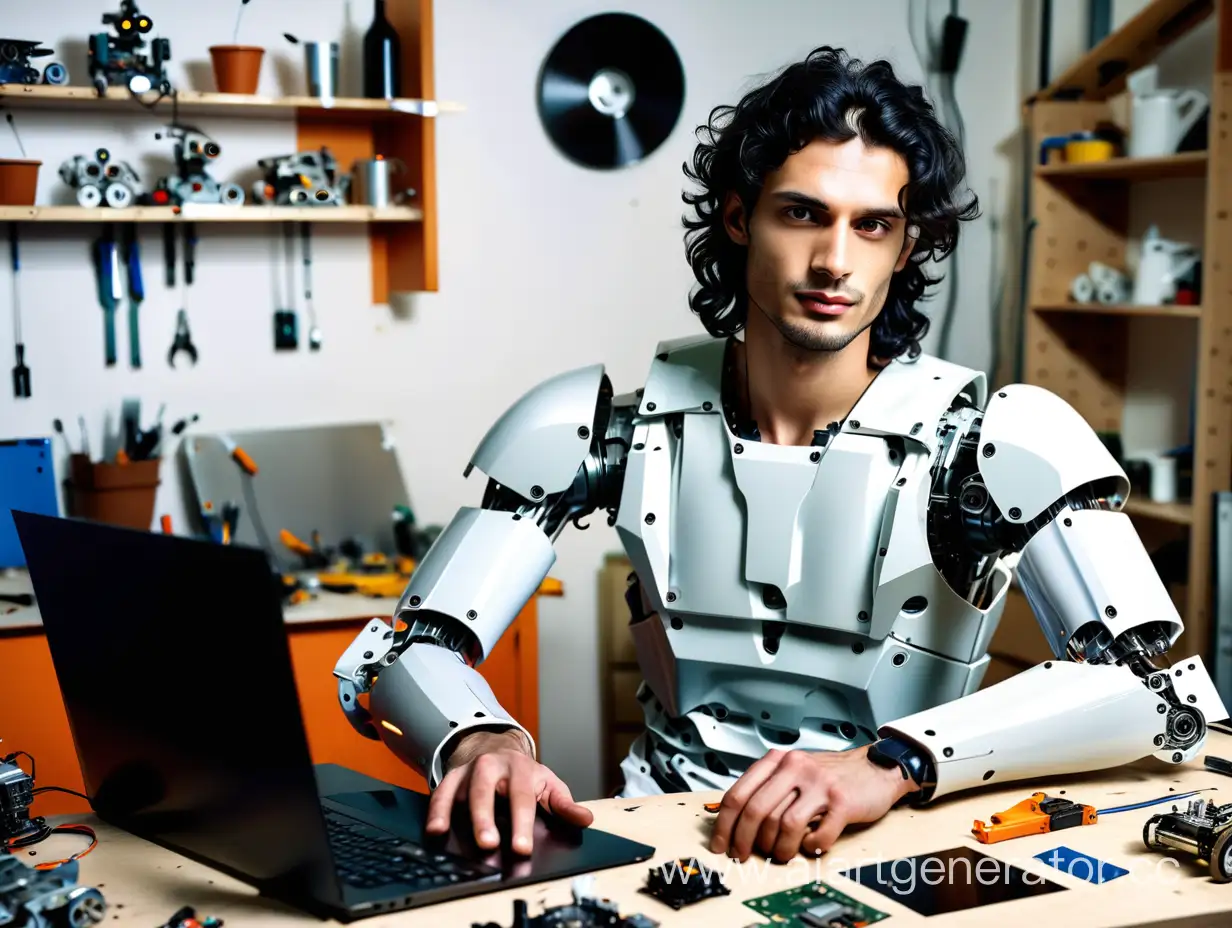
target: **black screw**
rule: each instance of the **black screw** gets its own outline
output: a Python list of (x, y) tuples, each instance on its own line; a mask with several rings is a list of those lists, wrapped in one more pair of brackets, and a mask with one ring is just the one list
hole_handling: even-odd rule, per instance
[(582, 439), (586, 439), (590, 436), (590, 432), (587, 426), (580, 426), (577, 431), (578, 437)]
[(1068, 517), (1064, 519), (1063, 524), (1067, 527), (1071, 527), (1072, 525), (1072, 520)]
[(1114, 606), (1110, 605), (1105, 608), (1105, 615), (1109, 618), (1115, 618), (1117, 614), (1117, 611)]
[(739, 443), (736, 443), (733, 449), (735, 454), (741, 454), (743, 451), (743, 445)]
[(931, 729), (928, 729), (923, 733), (927, 736), (935, 736), (935, 731)]
[(711, 411), (713, 408), (713, 403), (709, 401), (704, 401), (702, 407), (704, 411)]
[(648, 411), (654, 411), (656, 408), (656, 404), (653, 402), (648, 402), (646, 405)]
[(451, 721), (450, 720), (449, 725), (450, 728), (454, 728), (458, 727), (458, 723), (455, 721)]
[(1196, 703), (1197, 700), (1195, 695), (1191, 694), (1187, 697), (1188, 702), (1192, 703)]
[(995, 447), (992, 443), (985, 445), (982, 451), (983, 456), (988, 457), (992, 457), (995, 453)]
[(674, 592), (670, 591), (666, 595), (666, 600), (668, 603), (672, 603), (676, 601), (678, 595)]
[(861, 642), (857, 642), (852, 645), (852, 651), (857, 654), (861, 654), (864, 650), (864, 646)]
[(887, 554), (887, 549), (883, 547), (881, 549), (880, 547), (878, 554), (883, 557)]
[(1162, 746), (1165, 740), (1163, 735), (1157, 735), (1154, 739), (1154, 744), (1157, 746)]
[(989, 769), (983, 776), (983, 780), (987, 781), (987, 780), (991, 779), (994, 775), (995, 771)]
[(1160, 703), (1157, 707), (1157, 712), (1160, 714), (1166, 713), (1167, 709), (1166, 704)]
[(859, 622), (867, 622), (869, 619), (869, 614), (865, 611), (860, 611), (857, 617)]
[(770, 713), (766, 711), (761, 711), (761, 718), (764, 720), (770, 720)]
[(480, 718), (484, 717), (485, 714), (481, 711), (477, 711), (473, 714), (476, 718)]
[(1050, 669), (1052, 665), (1052, 661), (1048, 661), (1044, 663), (1045, 670), (1046, 669)]
[(544, 494), (544, 491), (542, 487), (537, 485), (533, 485), (531, 489), (531, 494), (532, 498), (537, 499), (541, 498)]
[(821, 454), (819, 451), (812, 451), (810, 454), (810, 462), (816, 463), (820, 460)]
[(1010, 519), (1018, 519), (1021, 515), (1021, 510), (1017, 507), (1011, 507), (1008, 512)]
[(637, 451), (640, 451), (644, 449), (644, 443), (639, 442), (634, 444), (633, 449)]
[(905, 478), (899, 478), (896, 482), (896, 486), (903, 486), (907, 482)]
[(1006, 393), (1004, 392), (999, 392), (998, 395), (999, 397), (1004, 398), (1006, 397)]
[(950, 746), (943, 749), (943, 753), (945, 757), (951, 757), (953, 754), (953, 750)]
[(473, 609), (468, 611), (466, 615), (467, 619), (472, 620), (477, 619), (477, 612)]
[(860, 422), (857, 420), (850, 420), (849, 424), (851, 429), (856, 430), (860, 429)]
[(375, 632), (378, 630), (379, 626), (373, 625), (370, 629), (371, 632)]
[(917, 434), (922, 428), (922, 423), (918, 422), (913, 425), (910, 431), (910, 434), (913, 435)]
[(364, 652), (364, 658), (367, 659), (371, 659), (373, 656), (373, 652), (371, 651), (368, 651)]
[(644, 520), (647, 525), (652, 525), (655, 521), (655, 515), (652, 513), (647, 513)]
[(898, 653), (893, 656), (892, 663), (896, 666), (900, 666), (904, 663), (906, 659), (906, 655), (902, 653)]
[(413, 595), (409, 600), (408, 604), (412, 607), (418, 607), (421, 602), (421, 597), (417, 595)]
[(671, 620), (671, 625), (673, 629), (678, 630), (682, 629), (683, 625), (683, 621), (678, 617), (673, 616)]
[(1176, 752), (1172, 755), (1172, 759), (1174, 763), (1180, 763), (1182, 759), (1182, 755), (1180, 752)]

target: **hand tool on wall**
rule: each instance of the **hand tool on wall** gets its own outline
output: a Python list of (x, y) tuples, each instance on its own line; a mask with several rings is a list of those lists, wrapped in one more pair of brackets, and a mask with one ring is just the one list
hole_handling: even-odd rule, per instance
[(177, 234), (175, 224), (171, 223), (166, 223), (163, 230), (164, 236), (164, 254), (166, 285), (169, 289), (175, 287), (177, 257), (176, 238)]
[(178, 353), (186, 353), (194, 366), (198, 359), (198, 350), (192, 341), (187, 309), (189, 288), (194, 281), (196, 236), (195, 223), (186, 223), (184, 228), (185, 242), (185, 261), (182, 306), (178, 312), (175, 335), (168, 357), (169, 366), (175, 367), (175, 358)]
[(115, 365), (117, 360), (115, 317), (117, 303), (121, 295), (118, 291), (117, 262), (116, 246), (113, 225), (104, 224), (102, 233), (94, 248), (95, 268), (96, 268), (99, 300), (104, 312), (105, 362), (108, 367)]
[[(274, 344), (276, 350), (298, 350), (298, 326), (295, 308), (295, 266), (294, 255), (295, 235), (294, 224), (288, 221), (284, 226), (284, 261), (286, 277), (285, 305), (279, 306), (274, 315)], [(283, 304), (284, 300), (280, 297), (278, 303)]]
[(144, 299), (144, 292), (136, 223), (127, 223), (125, 229), (125, 255), (128, 278), (128, 293), (130, 302), (128, 317), (130, 365), (133, 369), (140, 369), (142, 365), (140, 347), (139, 308)]
[(309, 336), (309, 346), (311, 350), (319, 350), (322, 342), (321, 332), (317, 324), (312, 293), (311, 223), (305, 221), (301, 226), (304, 272), (305, 300), (310, 325)]
[(31, 396), (31, 381), (30, 372), (24, 361), (25, 348), (22, 335), (20, 311), (19, 276), (20, 264), (18, 234), (18, 226), (15, 222), (10, 224), (9, 232), (12, 274), (12, 310), (13, 314), (16, 362), (13, 371), (14, 396), (18, 398), (27, 398)]

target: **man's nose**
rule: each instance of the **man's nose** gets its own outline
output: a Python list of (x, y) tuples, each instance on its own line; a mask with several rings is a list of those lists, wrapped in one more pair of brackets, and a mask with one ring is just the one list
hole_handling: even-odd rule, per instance
[(821, 231), (812, 264), (813, 271), (824, 273), (835, 280), (842, 280), (851, 273), (850, 258), (851, 252), (850, 231), (836, 223)]

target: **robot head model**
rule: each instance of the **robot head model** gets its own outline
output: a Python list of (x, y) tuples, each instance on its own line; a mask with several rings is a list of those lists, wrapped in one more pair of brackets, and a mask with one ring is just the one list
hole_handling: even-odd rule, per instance
[(53, 928), (57, 926), (71, 926), (75, 928), (89, 928), (103, 920), (106, 912), (106, 902), (100, 890), (91, 886), (77, 885), (78, 865), (76, 861), (70, 861), (50, 870), (37, 870), (27, 866), (14, 856), (0, 856), (0, 925), (16, 928)]
[(336, 161), (326, 146), (317, 151), (308, 151), (295, 154), (260, 160), (258, 164), (265, 172), (265, 179), (253, 184), (256, 201), (276, 205), (309, 206), (338, 206), (345, 202), (348, 177), (339, 178)]
[(99, 148), (93, 156), (77, 155), (60, 165), (59, 175), (63, 182), (75, 190), (77, 202), (80, 206), (89, 208), (104, 205), (116, 208), (125, 208), (139, 201), (143, 195), (141, 181), (134, 169), (127, 162), (113, 161), (109, 149)]
[(172, 89), (164, 66), (171, 56), (169, 39), (163, 38), (152, 40), (149, 57), (141, 52), (145, 45), (144, 37), (153, 29), (153, 21), (137, 9), (136, 0), (122, 0), (119, 13), (105, 13), (102, 17), (103, 24), (112, 26), (116, 34), (96, 33), (90, 37), (88, 48), (90, 74), (94, 85), (100, 95), (104, 94), (108, 86), (126, 86), (133, 94), (140, 94), (155, 88), (166, 95)]
[(154, 205), (180, 205), (184, 203), (222, 204), (236, 206), (243, 205), (246, 195), (239, 185), (232, 183), (220, 184), (206, 172), (207, 164), (221, 156), (221, 145), (197, 128), (174, 123), (168, 127), (166, 135), (174, 141), (175, 149), (176, 172), (161, 179), (149, 197)]
[[(31, 63), (31, 59), (54, 55), (53, 49), (39, 47), (40, 43), (14, 39), (0, 38), (0, 83), (35, 84), (40, 82), (40, 71)], [(52, 62), (47, 64), (41, 75), (41, 82), (50, 85), (62, 85), (68, 83), (69, 76), (67, 68), (60, 62)]]

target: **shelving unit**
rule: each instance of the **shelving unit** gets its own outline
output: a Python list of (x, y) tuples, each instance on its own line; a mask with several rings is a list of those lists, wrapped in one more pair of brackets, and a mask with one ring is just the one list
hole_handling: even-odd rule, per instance
[[(356, 161), (375, 157), (400, 158), (407, 166), (406, 185), (417, 193), (409, 205), (377, 209), (365, 206), (309, 207), (234, 206), (187, 204), (182, 207), (85, 208), (74, 206), (0, 206), (0, 221), (72, 223), (119, 222), (266, 222), (361, 223), (369, 226), (373, 303), (386, 303), (394, 292), (434, 291), (438, 288), (435, 147), (435, 119), (439, 114), (462, 111), (461, 104), (436, 101), (434, 83), (432, 0), (388, 0), (387, 16), (401, 38), (404, 98), (388, 100), (299, 96), (269, 97), (178, 90), (172, 95), (144, 94), (137, 100), (124, 88), (111, 88), (101, 97), (92, 86), (0, 85), (0, 106), (19, 108), (103, 109), (120, 117), (126, 112), (142, 114), (154, 109), (167, 116), (174, 110), (186, 118), (207, 115), (252, 118), (294, 117), (298, 152), (328, 146), (344, 173)], [(53, 157), (44, 157), (43, 169), (54, 168)]]
[[(1118, 121), (1114, 97), (1125, 90), (1127, 74), (1149, 63), (1163, 49), (1209, 17), (1215, 17), (1216, 51), (1210, 88), (1211, 110), (1208, 150), (1157, 158), (1119, 158), (1101, 163), (1060, 164), (1035, 167), (1031, 183), (1032, 212), (1036, 225), (1031, 235), (1028, 298), (1024, 327), (1024, 380), (1051, 389), (1075, 407), (1098, 432), (1121, 432), (1127, 379), (1129, 328), (1135, 317), (1150, 316), (1192, 329), (1196, 339), (1195, 434), (1192, 502), (1160, 504), (1133, 496), (1126, 507), (1145, 538), (1188, 537), (1188, 580), (1178, 599), (1186, 631), (1171, 653), (1175, 656), (1199, 654), (1212, 666), (1212, 494), (1232, 489), (1232, 190), (1232, 0), (1156, 0), (1047, 87), (1026, 101), (1025, 114), (1035, 153), (1046, 137), (1096, 129), (1099, 124)], [(1129, 202), (1133, 184), (1175, 178), (1205, 179), (1202, 305), (1145, 307), (1072, 303), (1068, 290), (1073, 279), (1095, 259), (1124, 268), (1129, 236)]]

